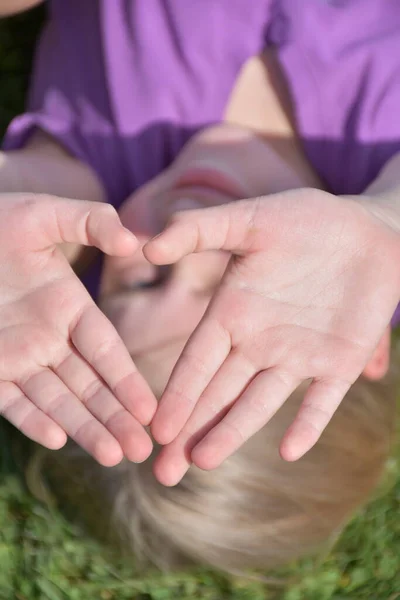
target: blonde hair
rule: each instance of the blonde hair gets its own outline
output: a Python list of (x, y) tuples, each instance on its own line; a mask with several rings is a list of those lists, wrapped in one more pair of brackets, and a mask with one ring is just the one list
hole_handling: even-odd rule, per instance
[[(136, 465), (126, 461), (111, 470), (101, 467), (73, 443), (61, 452), (42, 452), (38, 465), (63, 503), (82, 517), (92, 530), (109, 540), (117, 541), (121, 548), (161, 568), (173, 568), (188, 562), (198, 562), (212, 565), (226, 571), (274, 567), (318, 550), (324, 544), (335, 538), (355, 509), (367, 499), (380, 480), (390, 449), (395, 420), (395, 380), (393, 376), (374, 384), (361, 378), (353, 386), (317, 445), (297, 463), (286, 463), (278, 456), (278, 442), (297, 410), (302, 397), (302, 389), (291, 397), (270, 423), (215, 472), (203, 472), (193, 467), (180, 484), (173, 488), (164, 488), (152, 476), (150, 463)], [(31, 481), (38, 481), (35, 467), (30, 475)]]

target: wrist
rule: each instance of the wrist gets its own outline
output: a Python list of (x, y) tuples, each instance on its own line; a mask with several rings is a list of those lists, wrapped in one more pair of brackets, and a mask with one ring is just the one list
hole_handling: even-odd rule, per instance
[(8, 192), (44, 194), (74, 199), (81, 199), (100, 202), (105, 201), (106, 195), (102, 185), (94, 171), (86, 164), (72, 156), (55, 140), (40, 131), (36, 131), (30, 138), (26, 146), (21, 149), (4, 153), (0, 153), (2, 157), (0, 164), (0, 193)]
[(391, 197), (385, 194), (380, 194), (382, 195), (370, 196), (363, 195), (356, 199), (368, 212), (385, 224), (393, 231), (398, 234), (400, 234), (400, 203), (397, 199), (395, 203)]
[(371, 184), (366, 189), (364, 193), (368, 196), (375, 197), (385, 197), (389, 195), (396, 194), (400, 189), (400, 153), (397, 153), (384, 165), (379, 174)]
[(377, 177), (366, 189), (364, 193), (358, 199), (366, 208), (387, 225), (396, 232), (400, 234), (400, 154), (397, 154), (387, 162)]

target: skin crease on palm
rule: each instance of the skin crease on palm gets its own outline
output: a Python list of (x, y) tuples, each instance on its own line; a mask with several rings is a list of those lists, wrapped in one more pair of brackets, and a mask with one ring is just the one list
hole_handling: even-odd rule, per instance
[[(125, 457), (137, 461), (145, 460), (152, 450), (151, 439), (140, 425), (148, 425), (158, 404), (145, 380), (139, 375), (125, 346), (110, 323), (96, 306), (70, 267), (74, 263), (75, 272), (82, 272), (87, 265), (87, 254), (81, 246), (97, 244), (105, 252), (116, 252), (119, 257), (129, 255), (138, 242), (120, 226), (116, 227), (116, 212), (111, 206), (100, 207), (106, 196), (101, 183), (90, 167), (73, 156), (46, 132), (36, 130), (21, 150), (0, 154), (0, 190), (3, 211), (1, 245), (3, 271), (2, 300), (7, 296), (5, 306), (1, 306), (1, 343), (4, 347), (0, 402), (0, 412), (27, 436), (49, 448), (62, 447), (69, 435), (103, 465), (113, 466)], [(268, 53), (251, 59), (243, 66), (226, 107), (225, 120), (258, 132), (259, 138), (238, 129), (201, 139), (202, 152), (199, 169), (199, 144), (190, 144), (171, 170), (147, 186), (143, 193), (163, 197), (155, 212), (156, 222), (145, 222), (138, 216), (142, 237), (160, 230), (178, 197), (170, 198), (170, 206), (164, 202), (164, 193), (177, 185), (173, 177), (187, 168), (181, 162), (196, 157), (197, 180), (207, 170), (210, 178), (210, 154), (228, 170), (228, 176), (214, 171), (208, 183), (180, 181), (179, 198), (187, 191), (204, 206), (255, 193), (271, 192), (284, 186), (298, 187), (299, 173), (313, 186), (312, 170), (299, 151), (290, 121), (286, 116), (275, 91), (273, 58)], [(292, 166), (283, 170), (278, 147), (267, 156), (261, 140), (263, 135), (285, 140), (285, 159)], [(207, 303), (202, 283), (194, 312), (187, 311), (189, 328), (197, 322)], [(242, 148), (247, 148), (254, 164), (249, 162), (244, 173), (252, 183), (251, 188), (238, 181), (232, 171), (248, 158)], [(258, 151), (273, 175), (268, 187), (264, 190), (265, 166), (258, 158)], [(228, 256), (220, 253), (214, 271), (223, 270), (222, 261)], [(197, 259), (181, 261), (188, 272)], [(206, 274), (208, 290), (214, 285), (214, 278)], [(39, 256), (48, 261), (45, 269), (35, 259)], [(61, 298), (68, 301), (68, 310), (63, 299), (63, 311), (59, 309)], [(32, 227), (31, 222), (42, 222), (42, 228)], [(33, 260), (27, 279), (26, 263)], [(186, 298), (182, 293), (179, 297), (186, 308)], [(45, 229), (51, 233), (50, 237), (41, 235)], [(119, 309), (112, 312), (118, 321)], [(82, 198), (92, 203), (82, 205)], [(8, 296), (14, 286), (16, 294)], [(25, 289), (22, 303), (20, 292)], [(19, 326), (19, 336), (13, 335)], [(19, 240), (12, 234), (18, 232)]]
[[(214, 250), (185, 256), (171, 266), (158, 267), (147, 261), (141, 251), (129, 258), (106, 257), (102, 282), (100, 306), (113, 323), (132, 356), (137, 367), (149, 382), (156, 394), (160, 396), (187, 341), (201, 319), (227, 268), (230, 252)], [(268, 146), (257, 137), (239, 128), (220, 126), (201, 133), (190, 143), (170, 169), (128, 199), (121, 208), (120, 215), (123, 224), (138, 237), (142, 245), (161, 230), (176, 211), (225, 205), (242, 197), (256, 197), (267, 192), (274, 193), (265, 165), (275, 160), (274, 173), (281, 163)], [(223, 378), (222, 388), (214, 397), (221, 397), (220, 405), (207, 402), (198, 406), (186, 425), (182, 422), (183, 429), (176, 439), (167, 444), (155, 462), (155, 475), (165, 485), (174, 485), (180, 480), (192, 462), (191, 451), (232, 406), (231, 400), (226, 400), (223, 388), (237, 385), (231, 371), (230, 377)], [(372, 379), (380, 378), (388, 369), (390, 334), (387, 329), (363, 373)], [(223, 456), (213, 464), (213, 456), (204, 459), (207, 447), (198, 461), (201, 468), (215, 468), (224, 458), (224, 445), (232, 453), (245, 439), (233, 442), (225, 436), (225, 443), (218, 440), (210, 446), (216, 457)], [(264, 424), (259, 414), (259, 423), (254, 423), (254, 416), (249, 415), (249, 436)], [(283, 169), (289, 187), (299, 188), (297, 176), (290, 183), (290, 170)], [(285, 388), (285, 398), (300, 382), (301, 377)], [(211, 334), (208, 351), (212, 355), (213, 338)], [(246, 329), (246, 323), (241, 323), (241, 328)], [(235, 203), (239, 209), (242, 203)]]
[[(28, 436), (49, 447), (61, 447), (68, 433), (100, 462), (111, 467), (124, 457), (141, 462), (151, 453), (151, 439), (132, 417), (151, 427), (156, 442), (166, 445), (154, 463), (155, 474), (161, 483), (172, 486), (182, 478), (192, 461), (200, 468), (213, 469), (267, 422), (299, 381), (306, 379), (323, 384), (343, 367), (355, 367), (342, 378), (347, 384), (361, 373), (379, 379), (387, 369), (390, 335), (384, 333), (398, 297), (398, 230), (394, 236), (397, 209), (391, 210), (390, 197), (380, 194), (393, 187), (388, 173), (369, 193), (380, 198), (340, 199), (318, 190), (320, 183), (302, 153), (295, 132), (288, 96), (273, 55), (252, 58), (239, 75), (225, 114), (227, 125), (211, 128), (194, 137), (170, 168), (125, 202), (120, 217), (145, 247), (132, 255), (132, 242), (114, 259), (106, 259), (100, 303), (122, 338), (115, 346), (117, 332), (99, 311), (54, 246), (49, 256), (48, 241), (32, 240), (32, 250), (41, 249), (52, 264), (40, 274), (40, 296), (48, 302), (48, 282), (54, 283), (51, 341), (47, 346), (25, 336), (42, 355), (38, 361), (63, 366), (55, 396), (63, 399), (61, 416), (59, 403), (50, 403), (55, 423), (40, 414), (36, 404), (55, 395), (44, 393), (41, 381), (21, 399), (9, 385), (2, 413)], [(94, 225), (110, 220), (111, 207), (99, 207), (105, 195), (94, 173), (46, 136), (37, 135), (20, 152), (0, 155), (0, 192), (4, 192), (3, 206), (11, 202), (15, 214), (15, 199), (6, 193), (27, 191), (50, 195), (35, 199), (36, 217), (59, 225), (52, 243), (61, 245), (70, 263), (81, 269), (81, 244), (88, 244), (80, 213)], [(107, 362), (90, 370), (72, 356), (66, 371), (63, 358), (54, 359), (54, 344), (59, 342), (60, 317), (58, 307), (67, 273), (69, 293), (75, 308), (90, 306), (90, 318), (75, 345), (91, 365), (108, 349)], [(282, 457), (293, 461), (313, 444), (340, 401), (344, 385), (325, 405), (317, 395), (307, 409), (319, 423), (296, 443), (296, 421), (281, 445)], [(95, 201), (90, 208), (76, 206), (76, 233), (57, 239), (72, 213), (55, 195)], [(28, 293), (28, 306), (16, 306), (18, 322), (29, 316), (49, 326), (49, 312)], [(274, 339), (291, 304), (303, 321)], [(271, 347), (279, 364), (274, 391), (270, 385), (252, 386), (272, 373)], [(64, 326), (70, 326), (60, 348), (70, 353), (71, 316), (63, 313)], [(314, 332), (316, 342), (305, 369), (298, 368), (310, 348), (310, 332)], [(342, 353), (331, 345), (339, 335), (350, 344)], [(172, 214), (175, 218), (159, 240), (146, 244), (151, 236), (162, 231)], [(76, 399), (60, 390), (63, 381), (70, 381)], [(17, 275), (26, 258), (12, 255)], [(161, 400), (157, 411), (155, 397), (147, 387), (146, 378)], [(112, 232), (109, 225), (101, 237), (101, 249)], [(238, 198), (259, 196), (258, 201), (237, 202)], [(398, 164), (393, 164), (394, 180), (398, 181)], [(145, 378), (138, 375), (130, 353)], [(198, 207), (200, 211), (175, 211)], [(5, 313), (5, 333), (10, 321)], [(125, 382), (121, 389), (116, 375)], [(248, 384), (251, 394), (243, 393)], [(4, 220), (3, 230), (10, 232)]]
[[(151, 382), (157, 395), (161, 394), (174, 365), (188, 338), (199, 322), (228, 264), (229, 254), (223, 251), (187, 256), (174, 267), (160, 268), (150, 264), (140, 251), (128, 259), (106, 257), (103, 273), (100, 306), (116, 327), (139, 369)], [(172, 167), (129, 198), (120, 209), (121, 222), (136, 235), (142, 245), (162, 230), (168, 220), (177, 210), (209, 207), (245, 197), (257, 196), (267, 190), (276, 191), (265, 178), (268, 174), (263, 166), (266, 160), (275, 171), (282, 167), (282, 161), (256, 136), (238, 127), (217, 126), (200, 134), (186, 147)], [(293, 172), (292, 186), (296, 187), (297, 177)], [(282, 176), (289, 174), (284, 168)]]

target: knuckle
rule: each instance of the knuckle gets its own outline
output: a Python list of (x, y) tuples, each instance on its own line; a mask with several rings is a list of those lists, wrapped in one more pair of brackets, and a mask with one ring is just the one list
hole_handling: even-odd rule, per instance
[(276, 369), (274, 374), (277, 381), (281, 386), (287, 389), (291, 389), (294, 386), (295, 380), (294, 376), (287, 371), (286, 371), (282, 369)]
[(64, 405), (69, 405), (71, 399), (69, 393), (61, 393), (50, 400), (45, 408), (45, 411), (47, 415), (52, 417), (56, 417)]
[(113, 353), (113, 351), (117, 349), (118, 344), (117, 340), (113, 339), (109, 339), (111, 340), (106, 340), (100, 343), (94, 351), (93, 353), (92, 362), (93, 364), (97, 364), (101, 362), (106, 358)]
[(324, 406), (320, 404), (311, 403), (307, 404), (305, 400), (302, 408), (300, 412), (299, 417), (301, 417), (301, 421), (305, 423), (310, 427), (320, 434), (323, 429), (329, 422), (333, 414)]
[(118, 216), (117, 210), (111, 204), (107, 203), (100, 203), (95, 206), (92, 210), (95, 210), (99, 215), (100, 216), (106, 218), (104, 217), (110, 218)]
[(94, 203), (94, 206), (90, 206), (85, 220), (86, 222), (86, 230), (88, 239), (91, 239), (91, 233), (95, 232), (98, 228), (106, 222), (118, 218), (118, 214), (115, 208), (109, 204), (98, 203)]
[(235, 446), (239, 446), (246, 442), (247, 438), (247, 437), (240, 427), (240, 425), (232, 421), (226, 421), (225, 424), (233, 439)]
[(86, 386), (80, 396), (82, 402), (86, 407), (90, 400), (92, 399), (98, 394), (103, 387), (103, 384), (98, 380), (93, 380)]
[(127, 419), (128, 415), (127, 411), (123, 407), (114, 412), (108, 418), (104, 420), (104, 425), (108, 431), (112, 432), (115, 424), (117, 430), (120, 431), (121, 427), (121, 424), (128, 423)]
[(169, 400), (172, 406), (178, 404), (186, 406), (187, 405), (191, 406), (195, 404), (195, 400), (181, 387), (175, 386), (169, 390), (168, 394)]
[(248, 408), (249, 412), (254, 416), (255, 415), (259, 418), (264, 418), (270, 414), (273, 410), (270, 400), (270, 398), (267, 392), (262, 392), (264, 393), (250, 395), (248, 399)]
[(208, 414), (212, 416), (212, 417), (216, 417), (222, 414), (224, 416), (228, 410), (229, 406), (221, 405), (218, 398), (216, 398), (214, 394), (207, 393), (202, 399), (202, 404), (206, 409)]
[[(93, 434), (93, 424), (95, 421), (94, 417), (90, 416), (84, 420), (77, 425), (74, 430), (70, 432), (71, 437), (79, 444), (81, 441), (86, 440), (86, 441), (91, 439)], [(87, 444), (82, 442), (82, 447), (86, 448)]]
[(193, 354), (188, 353), (185, 357), (185, 362), (187, 363), (187, 367), (190, 372), (196, 371), (194, 372), (203, 376), (207, 374), (208, 370), (206, 365), (204, 361), (200, 356)]
[(0, 416), (2, 416), (7, 419), (7, 415), (12, 407), (18, 402), (18, 398), (12, 398), (2, 402), (0, 400)]

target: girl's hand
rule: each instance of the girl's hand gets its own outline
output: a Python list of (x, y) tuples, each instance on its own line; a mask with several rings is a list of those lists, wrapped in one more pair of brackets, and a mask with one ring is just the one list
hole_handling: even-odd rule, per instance
[(110, 255), (126, 256), (134, 252), (137, 246), (136, 238), (122, 226), (116, 212), (110, 205), (42, 196), (2, 194), (0, 198), (0, 413), (27, 436), (49, 448), (57, 449), (63, 446), (68, 435), (105, 466), (116, 465), (124, 456), (135, 461), (147, 459), (152, 447), (150, 439), (142, 426), (150, 422), (156, 407), (156, 401), (148, 386), (136, 370), (126, 349), (112, 325), (97, 307), (74, 273), (57, 245), (64, 242), (95, 246)]
[(186, 345), (167, 386), (152, 424), (152, 432), (158, 443), (166, 445), (155, 464), (156, 476), (165, 485), (174, 485), (180, 480), (192, 461), (201, 469), (214, 469), (257, 431), (264, 426), (302, 381), (309, 380), (310, 384), (299, 413), (281, 443), (280, 451), (283, 459), (297, 460), (315, 444), (351, 385), (358, 378), (390, 321), (400, 296), (400, 235), (371, 213), (367, 203), (351, 198), (339, 198), (321, 191), (305, 189), (211, 208), (178, 213), (163, 232), (147, 244), (144, 250), (146, 257), (155, 264), (173, 263), (189, 253), (221, 249), (231, 252), (233, 256), (223, 279), (204, 317)]

